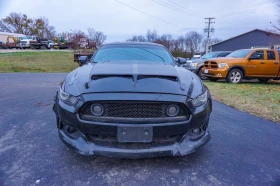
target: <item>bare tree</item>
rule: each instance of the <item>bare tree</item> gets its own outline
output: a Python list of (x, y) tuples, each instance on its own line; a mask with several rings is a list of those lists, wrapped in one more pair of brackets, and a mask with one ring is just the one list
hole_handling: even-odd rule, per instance
[(198, 33), (199, 32), (191, 31), (193, 32), (188, 32), (185, 37), (185, 45), (187, 50), (191, 52), (192, 56), (195, 52), (199, 52), (201, 47), (201, 43), (202, 41), (203, 35)]
[(132, 36), (132, 38), (126, 40), (129, 42), (145, 42), (146, 40), (146, 38), (144, 36), (140, 35), (136, 36)]
[(46, 38), (51, 39), (56, 33), (54, 26), (50, 26), (49, 23), (48, 19), (45, 17), (39, 17), (41, 18), (37, 18), (32, 21), (29, 29), (31, 34), (34, 35), (38, 36), (40, 38)]
[(2, 19), (0, 24), (1, 30), (7, 31), (8, 32), (12, 32), (19, 33), (27, 35), (30, 34), (30, 24), (32, 23), (32, 19), (29, 19), (26, 14), (24, 14), (12, 12), (7, 16), (5, 17), (7, 18)]
[(88, 39), (93, 41), (95, 37), (96, 32), (95, 29), (94, 29), (90, 27), (87, 28), (88, 34)]
[(155, 42), (163, 45), (169, 50), (172, 50), (174, 46), (174, 42), (173, 38), (171, 34), (164, 34), (160, 36)]
[[(211, 41), (209, 41), (209, 45), (214, 45), (212, 44), (218, 43), (224, 40), (221, 39), (216, 37), (214, 38), (210, 39), (212, 38), (208, 39)], [(207, 48), (208, 42), (207, 38), (204, 38), (202, 41), (201, 45), (203, 50), (205, 51), (203, 52), (207, 52), (204, 50)]]
[(6, 26), (8, 25), (4, 24), (2, 20), (0, 20), (0, 31), (3, 32), (13, 32)]
[(96, 31), (95, 35), (94, 40), (96, 44), (96, 47), (99, 47), (103, 44), (107, 37), (104, 33), (100, 31)]
[[(272, 26), (274, 30), (275, 28), (275, 31), (280, 33), (280, 16), (278, 16), (278, 18), (276, 20), (276, 24), (271, 22), (270, 23)], [(275, 4), (279, 7), (277, 8), (280, 8), (280, 4)]]
[(146, 34), (147, 41), (150, 42), (155, 42), (158, 38), (159, 37), (156, 30), (155, 29), (152, 31), (149, 29)]

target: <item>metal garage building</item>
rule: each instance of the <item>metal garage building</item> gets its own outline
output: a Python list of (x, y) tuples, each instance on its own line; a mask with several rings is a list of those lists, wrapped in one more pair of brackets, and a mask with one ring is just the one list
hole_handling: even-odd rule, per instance
[[(14, 37), (19, 38), (25, 37), (25, 35), (21, 34), (14, 33), (4, 32), (0, 32), (0, 42), (6, 43), (7, 39), (7, 38), (9, 35)], [(12, 42), (11, 40), (10, 42)]]
[(272, 47), (276, 48), (280, 47), (280, 34), (278, 34), (259, 29), (256, 29), (245, 33), (231, 38), (215, 44), (211, 45), (210, 46), (210, 51), (232, 51), (240, 49), (248, 49), (254, 47), (258, 48), (261, 47), (267, 48), (268, 47)]

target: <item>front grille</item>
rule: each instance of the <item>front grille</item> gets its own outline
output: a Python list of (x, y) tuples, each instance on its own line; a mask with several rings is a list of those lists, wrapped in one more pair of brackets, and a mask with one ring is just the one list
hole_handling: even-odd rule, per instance
[(218, 67), (217, 62), (209, 61), (205, 61), (204, 64), (204, 68), (215, 68), (216, 69)]
[[(81, 119), (93, 121), (113, 122), (132, 123), (151, 123), (170, 122), (180, 120), (187, 120), (189, 116), (188, 110), (185, 105), (180, 103), (162, 102), (131, 102), (129, 101), (125, 102), (114, 101), (110, 102), (97, 102), (104, 107), (104, 111), (103, 115), (99, 116), (94, 116), (91, 111), (91, 105), (95, 103), (95, 102), (88, 103), (83, 107), (79, 113)], [(178, 105), (179, 111), (177, 115), (171, 117), (166, 114), (167, 107), (172, 104)]]

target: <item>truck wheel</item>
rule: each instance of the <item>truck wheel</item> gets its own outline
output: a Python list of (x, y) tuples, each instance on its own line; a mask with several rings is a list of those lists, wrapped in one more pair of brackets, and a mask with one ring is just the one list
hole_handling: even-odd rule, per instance
[(265, 83), (267, 82), (271, 79), (267, 78), (259, 78), (258, 80), (260, 81), (258, 82)]
[(209, 80), (213, 82), (215, 82), (219, 79), (215, 78), (212, 78), (208, 77)]
[(227, 82), (232, 83), (240, 83), (242, 81), (243, 77), (243, 72), (241, 70), (237, 69), (232, 69), (228, 74), (226, 80)]
[(208, 78), (202, 74), (202, 68), (200, 68), (198, 72), (199, 73), (197, 73), (201, 80), (207, 80)]

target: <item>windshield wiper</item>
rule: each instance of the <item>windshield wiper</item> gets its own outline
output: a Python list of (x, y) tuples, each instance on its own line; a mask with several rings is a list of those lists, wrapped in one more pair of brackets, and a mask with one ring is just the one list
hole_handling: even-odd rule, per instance
[(150, 53), (160, 58), (164, 63), (165, 64), (166, 64), (163, 58), (160, 56), (154, 53), (142, 48), (138, 48), (141, 49)]
[(105, 60), (101, 62), (104, 63), (109, 62), (110, 64), (110, 60)]

